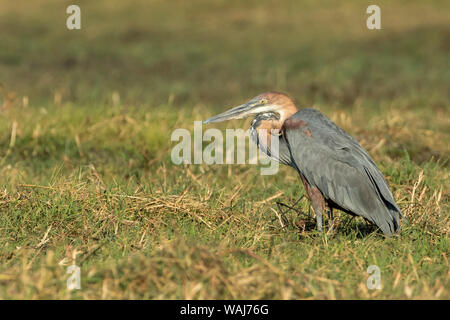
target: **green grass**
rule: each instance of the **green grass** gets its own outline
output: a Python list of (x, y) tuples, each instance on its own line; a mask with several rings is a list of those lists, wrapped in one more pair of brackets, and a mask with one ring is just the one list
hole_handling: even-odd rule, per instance
[[(313, 1), (174, 1), (169, 5), (163, 1), (81, 1), (82, 31), (69, 31), (65, 28), (66, 4), (55, 0), (43, 4), (0, 1), (0, 80), (3, 89), (0, 100), (0, 298), (7, 299), (116, 299), (120, 298), (213, 299), (383, 298), (449, 299), (449, 158), (450, 126), (448, 118), (450, 99), (449, 45), (450, 9), (447, 1), (380, 1), (383, 30), (370, 31), (365, 28), (365, 2), (354, 1), (326, 1), (320, 5)], [(175, 144), (169, 138), (175, 128), (193, 129), (194, 123), (267, 90), (282, 90), (293, 96), (300, 107), (317, 107), (362, 143), (380, 167), (409, 223), (404, 225), (400, 236), (386, 239), (371, 225), (338, 212), (336, 234), (319, 234), (311, 229), (313, 214), (306, 199), (286, 215), (290, 226), (282, 228), (276, 215), (277, 201), (292, 205), (304, 192), (295, 170), (284, 166), (274, 176), (261, 176), (257, 165), (173, 165), (169, 156)], [(73, 263), (81, 267), (81, 290), (67, 291), (67, 267)], [(368, 265), (380, 266), (382, 290), (368, 290), (366, 286)], [(219, 125), (221, 129), (248, 126), (249, 120)]]

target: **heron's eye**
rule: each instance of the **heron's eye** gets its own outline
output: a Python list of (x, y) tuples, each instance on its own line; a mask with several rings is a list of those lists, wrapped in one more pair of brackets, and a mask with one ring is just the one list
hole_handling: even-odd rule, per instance
[(262, 105), (267, 103), (268, 101), (268, 100), (264, 98), (260, 100), (259, 104), (261, 104)]

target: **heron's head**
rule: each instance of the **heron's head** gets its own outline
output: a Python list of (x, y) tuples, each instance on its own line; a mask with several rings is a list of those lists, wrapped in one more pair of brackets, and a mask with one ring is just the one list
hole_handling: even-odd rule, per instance
[(297, 109), (292, 99), (285, 94), (276, 92), (268, 92), (258, 95), (247, 102), (215, 116), (204, 121), (203, 124), (215, 123), (235, 119), (240, 119), (264, 113), (277, 113), (281, 122), (282, 122), (297, 111)]

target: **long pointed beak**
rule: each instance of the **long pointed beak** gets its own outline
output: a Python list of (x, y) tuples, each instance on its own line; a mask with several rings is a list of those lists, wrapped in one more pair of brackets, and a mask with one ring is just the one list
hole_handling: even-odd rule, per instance
[(253, 106), (251, 103), (247, 103), (236, 107), (203, 121), (203, 124), (215, 123), (229, 120), (234, 119), (241, 119), (246, 117), (250, 115), (251, 114), (250, 110), (251, 110)]

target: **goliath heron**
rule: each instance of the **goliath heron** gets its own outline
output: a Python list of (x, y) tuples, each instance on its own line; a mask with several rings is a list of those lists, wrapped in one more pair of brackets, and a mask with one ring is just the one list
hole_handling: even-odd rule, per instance
[[(357, 141), (319, 111), (312, 108), (298, 110), (292, 99), (285, 94), (276, 92), (268, 92), (257, 96), (246, 103), (215, 116), (203, 122), (205, 124), (254, 116), (250, 130), (252, 139), (264, 153), (278, 161), (294, 168), (298, 173), (303, 184), (316, 216), (317, 231), (322, 232), (322, 214), (327, 213), (332, 227), (333, 209), (338, 209), (350, 214), (360, 216), (377, 225), (385, 235), (389, 236), (399, 232), (401, 211), (397, 205), (383, 175), (367, 152)], [(271, 139), (267, 139), (267, 135), (273, 135), (274, 130), (280, 133), (276, 135), (278, 142), (278, 152), (273, 152), (270, 147)]]

